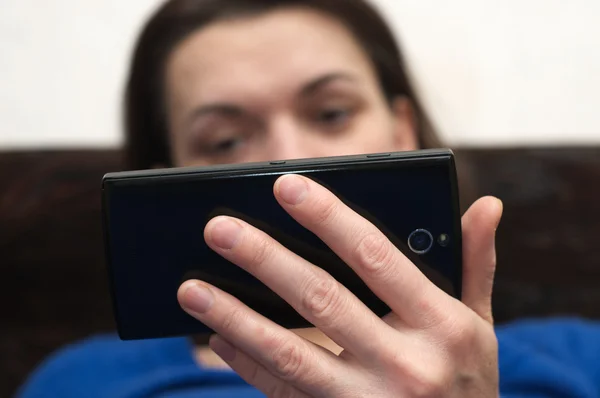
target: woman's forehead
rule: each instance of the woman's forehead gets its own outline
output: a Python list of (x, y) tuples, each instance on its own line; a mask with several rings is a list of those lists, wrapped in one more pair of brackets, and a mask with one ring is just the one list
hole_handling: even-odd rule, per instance
[(174, 51), (169, 61), (167, 71), (167, 82), (171, 95), (187, 97), (193, 95), (196, 100), (209, 101), (221, 100), (211, 96), (239, 96), (245, 93), (269, 92), (283, 95), (297, 91), (301, 85), (325, 75), (336, 73), (352, 75), (358, 80), (374, 80), (374, 74), (368, 58), (349, 31), (336, 19), (317, 12), (301, 9), (285, 9), (245, 18), (217, 22), (189, 36)]

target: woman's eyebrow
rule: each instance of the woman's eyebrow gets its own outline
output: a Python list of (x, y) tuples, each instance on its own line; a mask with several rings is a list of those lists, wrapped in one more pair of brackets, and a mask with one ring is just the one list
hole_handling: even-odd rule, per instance
[(228, 117), (238, 117), (244, 115), (245, 111), (239, 106), (233, 104), (227, 103), (214, 103), (212, 104), (202, 105), (194, 109), (187, 118), (187, 123), (191, 125), (198, 119), (205, 116), (213, 114)]
[(226, 103), (214, 103), (200, 106), (193, 110), (190, 116), (191, 120), (205, 115), (214, 113), (227, 116), (238, 116), (244, 113), (243, 109), (237, 105)]
[(352, 75), (344, 72), (332, 72), (319, 77), (309, 82), (302, 87), (299, 93), (299, 96), (304, 97), (309, 96), (317, 91), (324, 86), (334, 81), (338, 80), (342, 80), (352, 82), (356, 82), (357, 79)]

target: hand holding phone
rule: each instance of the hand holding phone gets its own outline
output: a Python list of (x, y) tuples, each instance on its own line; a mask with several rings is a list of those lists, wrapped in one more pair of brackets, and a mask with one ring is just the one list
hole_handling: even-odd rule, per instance
[[(378, 301), (362, 300), (351, 290), (337, 280), (321, 265), (312, 264), (258, 228), (238, 218), (210, 214), (208, 226), (201, 228), (210, 250), (253, 277), (247, 281), (259, 280), (306, 320), (320, 329), (345, 350), (338, 356), (316, 347), (221, 289), (204, 281), (188, 280), (178, 290), (179, 303), (196, 322), (219, 334), (211, 339), (211, 347), (243, 378), (268, 395), (338, 397), (364, 395), (383, 397), (407, 396), (496, 397), (498, 388), (497, 347), (492, 323), (490, 299), (495, 264), (494, 235), (501, 213), (500, 202), (489, 197), (476, 202), (463, 218), (464, 259), (461, 302), (455, 290), (447, 293), (425, 276), (410, 258), (416, 256), (444, 276), (448, 270), (424, 255), (432, 252), (428, 234), (412, 233), (421, 229), (427, 230), (433, 238), (432, 228), (418, 228), (404, 235), (397, 225), (413, 228), (408, 220), (439, 210), (448, 213), (443, 201), (436, 207), (438, 195), (432, 195), (424, 214), (413, 210), (424, 207), (397, 207), (403, 218), (384, 220), (381, 229), (367, 217), (379, 214), (371, 201), (352, 207), (348, 198), (375, 197), (389, 211), (390, 196), (372, 195), (372, 189), (360, 196), (359, 180), (376, 187), (375, 176), (385, 175), (388, 191), (395, 191), (394, 179), (389, 179), (389, 171), (401, 178), (404, 188), (411, 185), (402, 168), (381, 168), (385, 163), (366, 161), (363, 165), (375, 166), (369, 182), (356, 168), (356, 158), (348, 169), (346, 160), (308, 170), (334, 171), (326, 184), (319, 184), (312, 178), (296, 175), (300, 165), (293, 166), (295, 174), (275, 169), (274, 198), (287, 215), (324, 243), (371, 289), (373, 296), (382, 299), (391, 311), (382, 317), (376, 311)], [(110, 248), (121, 248), (117, 255), (110, 249), (113, 289), (119, 317), (132, 313), (136, 322), (154, 311), (159, 314), (159, 319), (147, 323), (151, 336), (161, 331), (158, 325), (172, 310), (171, 305), (145, 305), (133, 293), (144, 293), (143, 299), (152, 298), (152, 289), (139, 288), (147, 281), (163, 290), (170, 291), (172, 274), (183, 270), (176, 261), (172, 269), (157, 269), (157, 265), (168, 264), (168, 258), (143, 256), (148, 231), (128, 227), (115, 237), (113, 229), (127, 226), (141, 214), (150, 215), (163, 228), (168, 220), (194, 224), (194, 215), (183, 220), (177, 212), (161, 215), (167, 198), (195, 197), (194, 189), (177, 178), (148, 182), (142, 173), (113, 180), (105, 195)], [(447, 172), (429, 174), (428, 183), (419, 187), (452, 187), (441, 191), (453, 193), (452, 169), (451, 158), (440, 156), (432, 162)], [(350, 170), (356, 186), (336, 185), (346, 193), (343, 200), (324, 186), (339, 180), (335, 170)], [(179, 234), (154, 226), (165, 246), (150, 251), (155, 255), (166, 247), (173, 249)], [(137, 337), (145, 333), (139, 326), (121, 318), (121, 331)], [(414, 177), (418, 174), (413, 167), (431, 165), (431, 157), (420, 164), (408, 153), (407, 171)], [(281, 213), (275, 212), (267, 224), (285, 232), (287, 224), (279, 225)], [(451, 233), (447, 242), (442, 238), (435, 247), (450, 247), (457, 236)], [(181, 330), (181, 325), (164, 324), (164, 331)], [(268, 167), (261, 164), (257, 176), (268, 176)], [(133, 273), (130, 285), (119, 285), (129, 272)], [(199, 266), (205, 274), (215, 276), (215, 269)], [(185, 195), (173, 195), (178, 185)], [(134, 266), (120, 274), (128, 263), (128, 259)], [(166, 276), (161, 283), (154, 283), (157, 276)], [(421, 189), (418, 198), (429, 197)], [(144, 259), (152, 266), (143, 269)], [(245, 168), (243, 176), (253, 175)], [(175, 184), (166, 190), (165, 182)], [(263, 285), (253, 285), (260, 291)], [(301, 242), (296, 247), (307, 247)]]
[(392, 312), (380, 318), (327, 273), (296, 256), (259, 230), (239, 220), (219, 217), (211, 221), (205, 231), (207, 242), (216, 251), (263, 281), (303, 316), (344, 349), (339, 355), (323, 350), (254, 311), (232, 296), (201, 281), (189, 281), (179, 290), (179, 301), (188, 313), (217, 332), (209, 346), (245, 380), (269, 396), (328, 397), (374, 396), (379, 397), (498, 397), (497, 345), (490, 315), (491, 274), (493, 267), (493, 231), (500, 215), (498, 201), (489, 198), (476, 203), (465, 216), (465, 304), (448, 295), (432, 283), (371, 224), (314, 181), (298, 176), (284, 176), (277, 181), (275, 189), (277, 199), (291, 216), (330, 245), (391, 308)]

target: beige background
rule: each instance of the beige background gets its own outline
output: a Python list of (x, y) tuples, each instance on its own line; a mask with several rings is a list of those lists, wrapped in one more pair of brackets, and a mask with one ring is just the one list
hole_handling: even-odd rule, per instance
[[(484, 146), (600, 143), (600, 26), (597, 22), (600, 11), (600, 2), (593, 0), (560, 1), (556, 0), (455, 0), (451, 2), (439, 0), (376, 0), (399, 34), (416, 81), (444, 136), (451, 144)], [(134, 38), (144, 18), (158, 4), (158, 0), (55, 0), (47, 2), (36, 0), (2, 0), (0, 7), (0, 149), (32, 147), (115, 147), (121, 143), (119, 120), (120, 95), (128, 57)]]

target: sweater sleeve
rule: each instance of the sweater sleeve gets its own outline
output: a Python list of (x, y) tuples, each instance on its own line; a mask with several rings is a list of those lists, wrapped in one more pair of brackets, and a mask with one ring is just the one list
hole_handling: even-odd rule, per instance
[(130, 381), (150, 373), (155, 369), (173, 364), (192, 364), (187, 342), (180, 340), (168, 340), (124, 342), (112, 335), (100, 335), (77, 342), (59, 350), (51, 355), (37, 367), (17, 392), (16, 398), (30, 398), (57, 397), (70, 398), (115, 396), (116, 392)]
[(600, 396), (600, 366), (597, 366), (597, 361), (600, 356), (600, 324), (579, 319), (563, 318), (556, 318), (549, 320), (525, 320), (497, 328), (499, 351), (500, 380), (502, 396), (506, 398), (562, 397), (583, 398)]

